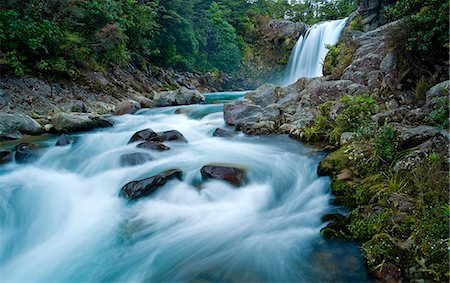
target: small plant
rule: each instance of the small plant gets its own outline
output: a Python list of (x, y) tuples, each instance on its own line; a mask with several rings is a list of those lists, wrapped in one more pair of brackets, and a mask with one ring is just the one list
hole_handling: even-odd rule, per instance
[[(448, 95), (444, 97), (440, 97), (436, 98), (438, 101), (433, 110), (426, 119), (427, 122), (431, 125), (441, 129), (448, 129), (449, 127), (449, 99)], [(448, 91), (448, 86), (447, 88), (447, 93)]]
[(374, 155), (378, 161), (385, 165), (390, 165), (394, 160), (397, 152), (396, 147), (396, 143), (395, 141), (397, 137), (397, 133), (395, 131), (392, 127), (388, 125), (384, 125), (378, 129), (377, 133), (374, 140)]

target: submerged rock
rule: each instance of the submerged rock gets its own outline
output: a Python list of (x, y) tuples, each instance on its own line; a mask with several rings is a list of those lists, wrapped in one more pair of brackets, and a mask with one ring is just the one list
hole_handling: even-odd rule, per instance
[(18, 139), (22, 137), (22, 134), (29, 134), (33, 135), (40, 134), (44, 131), (43, 130), (40, 124), (29, 116), (25, 114), (19, 113), (6, 113), (0, 112), (0, 140)]
[(52, 118), (52, 123), (56, 131), (62, 133), (66, 133), (80, 131), (85, 131), (97, 128), (114, 126), (112, 122), (106, 118), (102, 116), (97, 114), (79, 113), (63, 113), (62, 112), (55, 114)]
[(231, 137), (233, 136), (233, 132), (231, 132), (231, 131), (219, 128), (216, 128), (212, 135), (214, 137)]
[(201, 168), (201, 174), (203, 179), (217, 179), (225, 181), (235, 186), (241, 186), (245, 180), (245, 174), (244, 170), (239, 168), (227, 166), (206, 165)]
[(56, 146), (63, 146), (70, 145), (72, 142), (71, 138), (67, 135), (66, 134), (62, 134), (58, 139), (56, 143)]
[(200, 103), (205, 101), (205, 97), (199, 92), (200, 91), (187, 89), (186, 87), (182, 87), (176, 90), (158, 93), (154, 95), (153, 99), (157, 106), (161, 107), (166, 106), (186, 105), (191, 104), (195, 104)]
[(133, 153), (125, 154), (121, 155), (120, 158), (119, 162), (121, 166), (134, 166), (142, 164), (147, 162), (153, 160), (153, 159), (152, 155), (146, 153), (140, 152), (135, 152), (137, 153)]
[(40, 150), (37, 145), (33, 144), (26, 143), (22, 143), (15, 147), (16, 152), (15, 155), (15, 159), (17, 163), (25, 163), (34, 161), (38, 159), (40, 154), (39, 153)]
[(12, 150), (0, 150), (0, 164), (3, 164), (12, 161), (14, 155)]
[(132, 100), (124, 100), (126, 101), (122, 101), (117, 104), (116, 109), (114, 114), (117, 115), (132, 114), (141, 109), (141, 105), (139, 102)]
[(181, 142), (188, 143), (188, 141), (179, 131), (175, 130), (168, 130), (170, 131), (158, 132), (156, 137), (153, 137), (148, 140), (150, 141), (162, 142), (166, 141)]
[(147, 141), (154, 137), (158, 136), (157, 135), (152, 129), (146, 128), (148, 129), (141, 130), (139, 131), (134, 134), (133, 135), (128, 142), (128, 144), (131, 143), (138, 141)]
[(135, 147), (145, 149), (152, 150), (163, 151), (168, 150), (171, 148), (159, 142), (151, 141), (145, 141), (140, 143)]
[(128, 183), (122, 187), (120, 192), (120, 196), (126, 198), (130, 200), (135, 200), (145, 196), (149, 195), (155, 191), (160, 187), (166, 184), (166, 182), (170, 180), (175, 179), (182, 180), (182, 171), (177, 169), (171, 169), (173, 170), (168, 170), (161, 173), (148, 178), (137, 181), (133, 181)]

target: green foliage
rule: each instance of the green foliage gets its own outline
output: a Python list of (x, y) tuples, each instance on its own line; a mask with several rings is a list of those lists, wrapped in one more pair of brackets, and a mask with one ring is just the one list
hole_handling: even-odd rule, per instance
[(397, 135), (395, 131), (392, 127), (388, 125), (383, 125), (385, 126), (380, 127), (377, 132), (373, 142), (374, 146), (374, 151), (373, 151), (375, 158), (374, 162), (378, 161), (385, 165), (390, 165), (394, 160), (396, 155), (397, 149), (396, 141)]
[(438, 83), (438, 74), (436, 73), (431, 76), (432, 77), (428, 77), (422, 76), (416, 83), (416, 84), (414, 92), (415, 96), (418, 101), (424, 101), (426, 97), (427, 92), (430, 88)]
[(443, 97), (439, 97), (435, 99), (437, 99), (437, 103), (435, 105), (433, 110), (426, 119), (426, 120), (429, 124), (441, 129), (448, 129), (449, 127), (449, 98), (450, 97), (447, 96)]

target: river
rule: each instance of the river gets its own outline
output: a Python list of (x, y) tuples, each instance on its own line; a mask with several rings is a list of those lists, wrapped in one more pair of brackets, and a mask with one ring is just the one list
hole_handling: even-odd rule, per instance
[[(13, 163), (0, 166), (0, 282), (28, 281), (37, 282), (342, 282), (369, 280), (358, 247), (353, 243), (324, 240), (319, 231), (325, 224), (320, 219), (324, 214), (337, 211), (331, 204), (330, 181), (327, 177), (318, 177), (316, 171), (318, 163), (324, 154), (285, 136), (264, 136), (252, 137), (239, 133), (230, 138), (211, 137), (215, 128), (226, 128), (223, 118), (223, 101), (242, 98), (243, 93), (218, 93), (205, 95), (208, 104), (148, 109), (142, 110), (136, 114), (114, 117), (115, 127), (71, 135), (75, 143), (64, 147), (54, 147), (57, 136), (51, 136), (39, 142), (46, 146), (45, 153), (36, 161), (26, 165)], [(183, 179), (170, 181), (150, 196), (131, 202), (119, 197), (120, 188), (130, 181), (142, 179), (172, 168), (183, 170)], [(136, 143), (126, 144), (134, 132), (146, 128), (161, 131), (175, 129), (181, 132), (190, 143), (165, 142), (170, 150), (160, 152), (136, 149)], [(239, 188), (218, 180), (201, 180), (200, 167), (212, 163), (235, 164), (245, 169), (248, 182)], [(154, 159), (138, 166), (120, 166), (120, 155), (139, 151), (151, 153)]]

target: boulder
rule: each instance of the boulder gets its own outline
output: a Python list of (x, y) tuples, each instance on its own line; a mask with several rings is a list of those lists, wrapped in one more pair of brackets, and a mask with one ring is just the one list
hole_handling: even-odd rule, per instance
[(216, 128), (213, 133), (212, 136), (215, 137), (231, 137), (233, 136), (233, 132), (231, 132), (231, 131), (219, 128)]
[(117, 104), (116, 109), (114, 114), (117, 115), (132, 114), (141, 109), (141, 105), (139, 102), (132, 100), (124, 100), (126, 101), (122, 101)]
[(168, 170), (161, 173), (148, 178), (142, 179), (143, 180), (133, 181), (128, 183), (122, 187), (120, 192), (120, 196), (130, 200), (135, 200), (145, 196), (149, 195), (155, 191), (160, 187), (166, 184), (166, 182), (170, 180), (175, 179), (182, 180), (182, 171), (177, 169), (171, 169), (173, 170)]
[(52, 123), (56, 131), (62, 133), (67, 133), (79, 131), (85, 131), (97, 128), (105, 127), (109, 127), (113, 125), (111, 121), (106, 118), (102, 116), (97, 114), (79, 113), (65, 113), (61, 112), (56, 114), (52, 117)]
[(12, 161), (14, 155), (12, 150), (0, 150), (0, 164), (3, 164)]
[(159, 142), (153, 141), (145, 141), (140, 143), (135, 147), (149, 150), (153, 150), (162, 151), (169, 150), (170, 148)]
[(420, 125), (416, 127), (414, 127), (407, 125), (396, 123), (392, 123), (393, 127), (399, 134), (399, 139), (400, 145), (404, 148), (410, 148), (418, 145), (430, 139), (440, 133), (440, 131), (433, 127), (424, 125)]
[(201, 175), (204, 180), (209, 179), (217, 179), (225, 181), (235, 186), (241, 186), (245, 180), (245, 174), (244, 170), (239, 168), (228, 166), (206, 165), (201, 168)]
[(161, 107), (165, 106), (169, 106), (184, 105), (201, 103), (205, 101), (205, 97), (199, 92), (200, 91), (187, 89), (186, 87), (182, 87), (173, 91), (169, 91), (158, 93), (154, 95), (153, 99), (157, 106)]
[(188, 141), (179, 131), (175, 130), (168, 130), (170, 131), (158, 132), (156, 137), (153, 137), (148, 140), (150, 141), (162, 142), (166, 141), (181, 142), (188, 143)]
[(133, 153), (125, 154), (121, 155), (120, 158), (119, 162), (121, 166), (134, 166), (142, 164), (148, 161), (154, 160), (153, 159), (153, 158), (150, 154), (139, 152), (135, 152), (137, 153)]
[(17, 139), (22, 137), (22, 134), (28, 134), (33, 135), (42, 134), (43, 130), (40, 124), (29, 116), (25, 114), (19, 113), (8, 113), (0, 112), (0, 140)]
[(147, 141), (157, 136), (157, 135), (152, 129), (146, 128), (148, 129), (141, 130), (133, 134), (133, 135), (128, 142), (128, 144), (138, 141)]
[(56, 143), (56, 146), (65, 146), (71, 144), (72, 140), (71, 139), (68, 135), (64, 134), (62, 134), (58, 139)]
[(291, 21), (282, 19), (273, 19), (265, 23), (261, 28), (262, 40), (277, 45), (281, 45), (285, 41), (289, 39), (292, 41), (296, 41), (300, 35), (305, 33), (309, 26), (301, 22), (295, 23)]
[(34, 144), (23, 143), (18, 145), (15, 148), (16, 152), (15, 153), (15, 159), (17, 163), (26, 163), (34, 161), (38, 159), (40, 154), (40, 150), (38, 146)]
[(437, 103), (438, 104), (441, 99), (449, 96), (449, 91), (450, 79), (449, 81), (445, 81), (438, 84), (434, 86), (429, 90), (427, 91), (426, 96), (426, 103), (425, 108), (430, 109), (428, 110), (433, 110), (433, 109)]

